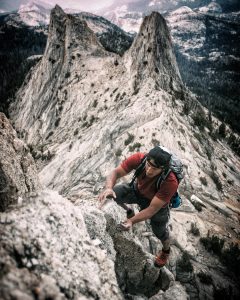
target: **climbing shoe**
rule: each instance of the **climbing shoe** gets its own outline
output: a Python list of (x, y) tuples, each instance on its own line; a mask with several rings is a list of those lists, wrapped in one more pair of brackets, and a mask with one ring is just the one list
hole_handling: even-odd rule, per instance
[(167, 262), (169, 258), (170, 252), (170, 250), (166, 251), (162, 250), (155, 258), (154, 266), (155, 265), (157, 267), (163, 267)]
[(127, 218), (129, 219), (135, 216), (134, 210), (132, 209), (128, 209), (127, 212)]

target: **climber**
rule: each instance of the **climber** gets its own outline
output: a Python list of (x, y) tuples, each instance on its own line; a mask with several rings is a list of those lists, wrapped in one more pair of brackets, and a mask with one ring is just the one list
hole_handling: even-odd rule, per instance
[[(161, 147), (156, 146), (147, 153), (141, 153), (139, 152), (132, 155), (125, 160), (109, 174), (106, 180), (105, 188), (99, 196), (100, 206), (102, 207), (106, 199), (111, 197), (121, 206), (127, 211), (127, 219), (120, 225), (122, 230), (128, 230), (136, 223), (150, 219), (150, 222), (153, 232), (156, 236), (161, 241), (163, 246), (161, 251), (155, 256), (155, 266), (162, 267), (167, 263), (170, 252), (170, 242), (168, 226), (167, 227), (170, 215), (169, 204), (172, 197), (176, 192), (179, 184), (176, 174), (171, 170), (169, 168), (171, 158), (171, 154), (165, 151)], [(135, 177), (130, 184), (126, 183), (115, 185), (118, 179), (125, 176), (136, 168)], [(138, 204), (140, 207), (140, 212), (134, 215), (134, 211), (125, 204)], [(159, 180), (163, 181), (158, 185)]]

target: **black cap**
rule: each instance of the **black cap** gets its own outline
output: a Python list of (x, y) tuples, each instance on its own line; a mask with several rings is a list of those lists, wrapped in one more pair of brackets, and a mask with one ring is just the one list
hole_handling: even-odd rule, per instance
[(169, 165), (170, 160), (171, 158), (171, 154), (168, 153), (158, 146), (155, 147), (149, 151), (148, 155), (148, 159), (153, 159), (157, 167), (167, 168)]

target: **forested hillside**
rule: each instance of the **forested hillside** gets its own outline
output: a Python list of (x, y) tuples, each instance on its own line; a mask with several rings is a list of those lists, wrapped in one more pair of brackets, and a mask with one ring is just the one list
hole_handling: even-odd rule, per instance
[[(192, 91), (198, 95), (200, 102), (225, 123), (229, 124), (235, 131), (240, 132), (240, 125), (239, 121), (240, 115), (240, 104), (239, 99), (240, 89), (239, 85), (240, 79), (240, 59), (240, 50), (238, 45), (240, 36), (239, 24), (225, 20), (221, 20), (215, 17), (205, 16), (206, 32), (206, 38), (202, 52), (197, 54), (202, 56), (202, 60), (190, 60), (180, 53), (176, 45), (176, 51), (177, 59), (183, 80)], [(187, 40), (192, 37), (186, 37)]]
[(1, 45), (0, 52), (0, 111), (7, 113), (8, 105), (17, 90), (21, 85), (28, 71), (36, 62), (36, 60), (27, 60), (28, 57), (34, 55), (43, 54), (45, 48), (47, 37), (42, 31), (37, 31), (26, 26), (18, 26), (18, 27), (5, 23), (3, 16), (0, 19), (0, 43)]

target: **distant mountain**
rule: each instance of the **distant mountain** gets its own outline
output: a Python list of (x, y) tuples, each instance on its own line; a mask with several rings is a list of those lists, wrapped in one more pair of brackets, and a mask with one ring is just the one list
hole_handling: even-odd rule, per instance
[(40, 3), (42, 2), (40, 1), (33, 2), (35, 1), (22, 5), (21, 5), (18, 11), (19, 18), (26, 24), (30, 26), (36, 26), (45, 25), (49, 24), (50, 18), (50, 12), (52, 8), (52, 6), (48, 6), (44, 3)]
[(183, 7), (165, 15), (170, 27), (178, 63), (183, 80), (194, 93), (198, 95), (199, 99), (209, 110), (213, 112), (223, 121), (231, 125), (234, 130), (240, 132), (240, 126), (239, 122), (240, 114), (240, 106), (239, 99), (240, 89), (239, 85), (240, 79), (240, 51), (239, 47), (240, 33), (240, 23), (238, 18), (238, 14), (234, 13), (223, 14), (203, 13), (203, 9), (194, 11), (187, 7)]
[(140, 0), (138, 1), (132, 2), (122, 5), (118, 5), (117, 2), (107, 8), (103, 9), (98, 13), (100, 14), (126, 31), (133, 32), (137, 32), (144, 16), (151, 13), (153, 11), (157, 11), (163, 14), (170, 12), (182, 7), (188, 7), (196, 12), (216, 14), (225, 13), (239, 13), (240, 9), (240, 2), (237, 0), (229, 0), (225, 1), (217, 0), (179, 0), (175, 1), (171, 0), (170, 1), (164, 0)]
[(5, 13), (5, 22), (6, 22), (11, 25), (16, 25), (20, 24), (25, 25), (32, 27), (40, 26), (44, 26), (49, 24), (50, 16), (50, 12), (52, 8), (52, 6), (48, 5), (47, 4), (40, 1), (31, 1), (26, 4), (22, 4), (17, 11), (9, 12), (10, 13)]
[(86, 21), (90, 29), (92, 29), (99, 39), (99, 40), (106, 50), (112, 52), (117, 53), (121, 55), (130, 47), (133, 41), (134, 36), (126, 32), (117, 26), (106, 19), (102, 17), (90, 13), (83, 12), (73, 15), (76, 17)]
[(140, 0), (127, 3), (123, 5), (116, 1), (110, 6), (101, 10), (100, 13), (102, 14), (106, 13), (107, 14), (111, 12), (127, 9), (128, 13), (133, 12), (137, 12), (143, 14), (147, 14), (153, 11), (158, 11), (162, 13), (179, 8), (183, 6), (187, 6), (193, 9), (197, 9), (204, 6), (208, 6), (210, 4), (214, 6), (220, 6), (223, 12), (232, 12), (240, 10), (240, 4), (238, 0), (181, 0)]

